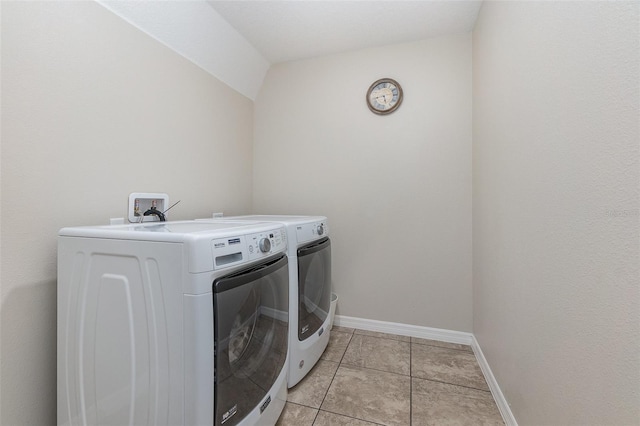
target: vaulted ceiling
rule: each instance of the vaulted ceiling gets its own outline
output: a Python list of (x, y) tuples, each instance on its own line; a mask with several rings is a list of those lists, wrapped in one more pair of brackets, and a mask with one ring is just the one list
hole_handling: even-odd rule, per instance
[(482, 1), (415, 1), (328, 1), (229, 1), (209, 0), (208, 3), (271, 63), (314, 57), (363, 48), (420, 40), (445, 35), (472, 31)]
[(320, 56), (370, 47), (421, 40), (429, 38), (472, 31), (481, 6), (481, 0), (356, 0), (263, 0), (259, 1), (199, 0), (95, 0), (100, 4), (213, 75), (248, 98), (255, 99), (270, 66), (275, 63)]

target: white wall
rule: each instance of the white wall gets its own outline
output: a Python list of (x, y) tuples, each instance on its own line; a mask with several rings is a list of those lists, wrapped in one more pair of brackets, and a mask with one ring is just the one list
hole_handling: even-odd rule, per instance
[[(329, 217), (332, 235), (334, 289), (340, 296), (338, 314), (471, 332), (471, 34), (465, 34), (280, 64), (271, 67), (255, 103), (254, 154), (254, 213), (322, 214)], [(390, 116), (373, 115), (365, 105), (365, 95), (370, 83), (382, 77), (394, 77), (404, 88), (404, 104)]]
[(129, 192), (167, 192), (172, 201), (183, 200), (170, 213), (173, 220), (209, 215), (213, 211), (240, 213), (251, 209), (253, 103), (218, 80), (94, 2), (2, 2), (2, 60), (1, 243), (2, 247), (1, 276), (1, 425), (56, 423), (56, 233), (61, 226), (108, 223), (110, 217), (124, 217)]
[(640, 63), (639, 2), (484, 2), (473, 36), (473, 241), (474, 333), (520, 425), (628, 425), (640, 423), (640, 337), (639, 220)]

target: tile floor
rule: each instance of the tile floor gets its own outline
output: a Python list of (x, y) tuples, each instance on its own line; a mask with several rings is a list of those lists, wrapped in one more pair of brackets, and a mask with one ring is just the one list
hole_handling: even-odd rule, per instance
[(331, 332), (331, 340), (320, 361), (302, 381), (289, 391), (288, 401), (276, 426), (344, 426), (397, 425), (500, 425), (504, 424), (470, 346), (461, 345), (334, 326)]

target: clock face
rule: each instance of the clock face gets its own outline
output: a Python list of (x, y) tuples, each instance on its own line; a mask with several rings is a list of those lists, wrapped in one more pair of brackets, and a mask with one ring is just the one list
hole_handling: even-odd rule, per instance
[(377, 114), (387, 114), (396, 110), (400, 105), (402, 101), (403, 95), (402, 89), (396, 81), (388, 78), (384, 78), (373, 83), (370, 87), (367, 93), (367, 105), (371, 111)]

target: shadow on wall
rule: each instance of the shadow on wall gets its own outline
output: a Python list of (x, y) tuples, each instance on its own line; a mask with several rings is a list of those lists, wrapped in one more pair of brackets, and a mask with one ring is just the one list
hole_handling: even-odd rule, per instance
[[(1, 414), (0, 425), (34, 424), (56, 424), (56, 416), (57, 326), (57, 282), (52, 280), (29, 286), (22, 286), (11, 290), (2, 304), (0, 338), (2, 345), (0, 378)], [(47, 399), (36, 401), (32, 401), (33, 388), (40, 388)]]

